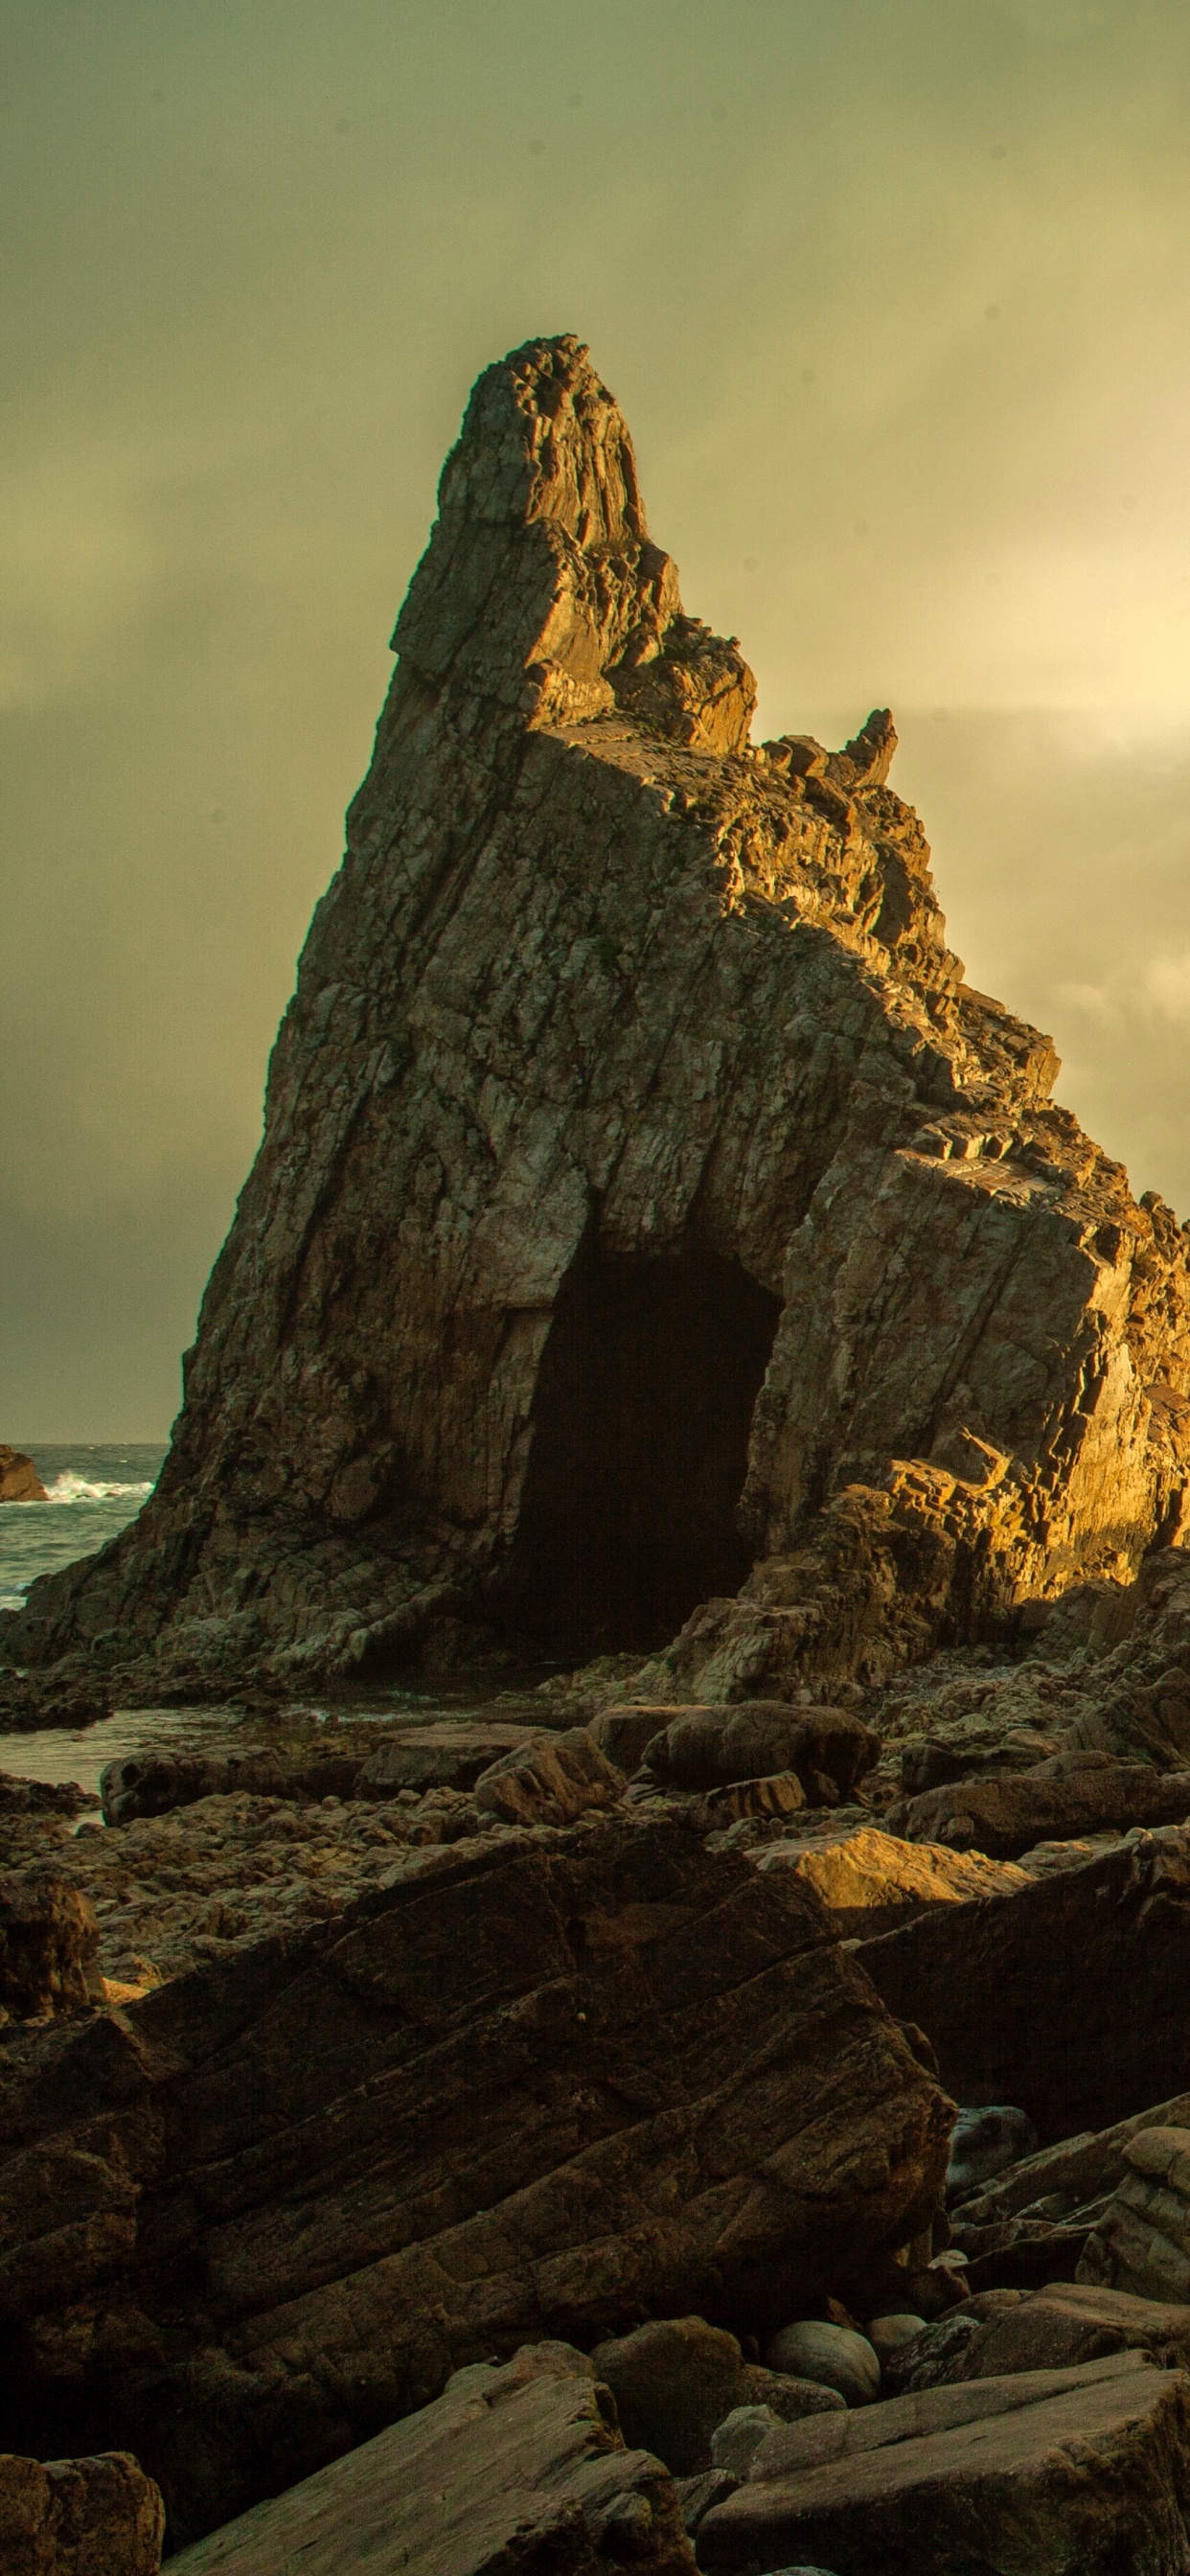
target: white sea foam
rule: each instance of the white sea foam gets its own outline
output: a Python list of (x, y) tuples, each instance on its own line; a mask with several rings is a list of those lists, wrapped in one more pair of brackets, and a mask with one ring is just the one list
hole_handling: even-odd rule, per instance
[(153, 1489), (153, 1479), (131, 1482), (91, 1480), (70, 1470), (63, 1470), (47, 1488), (46, 1497), (49, 1504), (70, 1504), (112, 1501), (146, 1497)]

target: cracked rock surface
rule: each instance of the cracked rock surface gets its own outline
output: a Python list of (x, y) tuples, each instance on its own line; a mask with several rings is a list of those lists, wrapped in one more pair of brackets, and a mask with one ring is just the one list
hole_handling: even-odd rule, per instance
[(1082, 1582), (1130, 1579), (1151, 1542), (1181, 1535), (1190, 1433), (1186, 1239), (1053, 1102), (1051, 1042), (971, 987), (947, 945), (921, 822), (888, 783), (896, 732), (879, 710), (840, 753), (798, 736), (752, 745), (753, 680), (739, 649), (684, 612), (674, 562), (648, 534), (626, 423), (576, 340), (533, 341), (481, 375), (441, 482), (438, 519), (396, 627), (397, 667), (339, 871), (317, 908), (271, 1065), (263, 1144), (206, 1294), (170, 1458), (140, 1519), (94, 1560), (42, 1581), (0, 1627), (13, 1717), (155, 1696), (199, 1698), (484, 1651), (513, 1634), (652, 1656), (634, 1696), (710, 1701), (887, 1680), (904, 1664)]

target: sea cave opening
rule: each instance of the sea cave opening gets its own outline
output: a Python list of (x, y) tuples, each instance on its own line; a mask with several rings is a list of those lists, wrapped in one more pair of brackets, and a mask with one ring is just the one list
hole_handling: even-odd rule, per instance
[(531, 1448), (509, 1578), (508, 1605), (518, 1626), (570, 1652), (650, 1651), (669, 1640), (702, 1599), (737, 1591), (753, 1560), (736, 1524), (753, 1412), (771, 1351), (782, 1302), (728, 1258), (696, 1248), (673, 1256), (601, 1258), (588, 1236), (560, 1289), (541, 1366), (533, 1413)]

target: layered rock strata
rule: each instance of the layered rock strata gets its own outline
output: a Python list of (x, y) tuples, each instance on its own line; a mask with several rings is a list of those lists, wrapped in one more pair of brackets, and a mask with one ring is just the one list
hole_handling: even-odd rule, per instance
[(175, 1695), (409, 1662), (443, 1624), (650, 1650), (683, 1633), (649, 1683), (659, 1699), (784, 1694), (809, 1674), (877, 1680), (942, 1637), (966, 1637), (1085, 1576), (1128, 1577), (1149, 1545), (1181, 1536), (1190, 1441), (1190, 1345), (1185, 1238), (1160, 1200), (1144, 1200), (1051, 1097), (1051, 1043), (969, 986), (946, 941), (920, 821), (886, 783), (896, 734), (879, 713), (837, 754), (800, 735), (750, 744), (754, 683), (737, 647), (683, 612), (674, 562), (648, 536), (626, 424), (576, 340), (533, 341), (481, 375), (441, 482), (438, 520), (395, 629), (398, 665), (339, 873), (317, 909), (270, 1068), (264, 1141), (206, 1295), (170, 1457), (140, 1520), (89, 1564), (41, 1582), (3, 1630), (12, 1662)]
[(1183, 2000), (1190, 1969), (1190, 1829), (1169, 1827), (1130, 1835), (1086, 1865), (1041, 1878), (1013, 1895), (925, 1913), (915, 1921), (862, 1944), (858, 1956), (892, 2012), (923, 2027), (936, 2051), (942, 2078), (962, 2103), (1016, 2103), (1028, 2114), (1045, 2144), (1118, 2122), (1190, 2085), (1190, 2040)]
[(506, 1831), (492, 1845), (411, 1854), (402, 1873), (321, 1925), (260, 1941), (114, 2012), (17, 2031), (0, 2063), (3, 2440), (25, 2449), (128, 2439), (165, 2494), (173, 2544), (195, 2537), (437, 2396), (449, 2372), (546, 2334), (591, 2345), (650, 2316), (698, 2315), (758, 2337), (928, 2228), (944, 2175), (953, 2108), (860, 1971), (839, 1949), (818, 1899), (791, 1874), (759, 1880), (739, 1855), (709, 1851), (679, 1827), (607, 1820), (569, 1830)]
[(683, 2531), (677, 2495), (666, 2465), (646, 2450), (625, 2448), (614, 2404), (582, 2353), (558, 2341), (523, 2349), (503, 2368), (479, 2365), (455, 2374), (440, 2398), (342, 2459), (174, 2557), (175, 2576), (286, 2576), (299, 2563), (305, 2576), (343, 2576), (346, 2569), (407, 2569), (419, 2576), (492, 2576), (505, 2568), (527, 2576), (615, 2576), (627, 2563), (644, 2576), (694, 2576), (695, 2559)]

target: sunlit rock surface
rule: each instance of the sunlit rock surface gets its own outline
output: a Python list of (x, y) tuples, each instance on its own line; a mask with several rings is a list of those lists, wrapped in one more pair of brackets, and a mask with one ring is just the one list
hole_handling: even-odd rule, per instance
[(1181, 1537), (1190, 1421), (1185, 1238), (1161, 1201), (1133, 1202), (1125, 1177), (1051, 1100), (1051, 1042), (969, 987), (945, 937), (920, 821), (886, 783), (896, 735), (881, 711), (837, 754), (801, 737), (750, 745), (754, 683), (738, 649), (683, 613), (674, 563), (648, 536), (625, 421), (575, 339), (533, 342), (481, 375), (441, 482), (439, 516), (396, 627), (397, 667), (339, 871), (316, 911), (270, 1069), (264, 1140), (207, 1291), (169, 1462), (140, 1520), (91, 1563), (39, 1583), (0, 1640), (12, 1662), (184, 1693), (408, 1665), (448, 1623), (461, 1654), (510, 1635), (583, 1654), (610, 1647), (655, 1657), (642, 1696), (712, 1700), (787, 1691), (812, 1676), (879, 1682), (904, 1662), (1089, 1576), (1128, 1579), (1151, 1542)]

